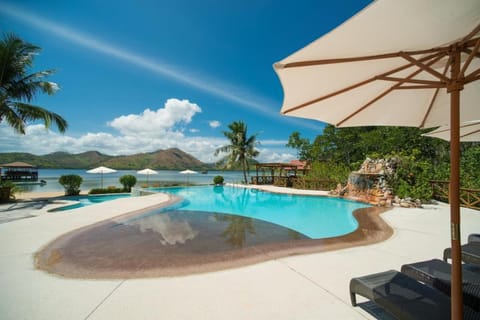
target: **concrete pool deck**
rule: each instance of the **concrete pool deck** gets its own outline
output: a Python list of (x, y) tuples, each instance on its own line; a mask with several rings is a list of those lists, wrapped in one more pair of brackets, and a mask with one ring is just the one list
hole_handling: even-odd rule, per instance
[[(427, 206), (423, 209), (410, 209), (394, 208), (381, 216), (394, 230), (393, 236), (381, 243), (326, 252), (278, 258), (252, 265), (220, 271), (184, 276), (158, 278), (117, 280), (84, 280), (64, 278), (34, 269), (34, 254), (53, 239), (69, 231), (125, 213), (157, 206), (169, 198), (161, 194), (129, 199), (119, 199), (65, 212), (46, 212), (50, 207), (49, 203), (40, 208), (33, 207), (21, 209), (34, 216), (0, 224), (0, 314), (3, 319), (229, 319), (375, 319), (361, 308), (350, 307), (348, 285), (351, 278), (388, 269), (399, 269), (402, 264), (441, 257), (444, 248), (449, 246), (449, 206), (442, 204)], [(480, 231), (480, 216), (478, 211), (462, 208), (462, 243), (466, 241), (468, 234)]]

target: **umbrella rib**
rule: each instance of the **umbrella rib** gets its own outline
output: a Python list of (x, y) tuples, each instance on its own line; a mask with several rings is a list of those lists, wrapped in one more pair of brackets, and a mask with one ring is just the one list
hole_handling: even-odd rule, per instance
[[(437, 97), (440, 90), (440, 88), (437, 88), (433, 94), (432, 98), (427, 109), (425, 113), (425, 115), (421, 122), (419, 127), (422, 128), (424, 127), (427, 119), (430, 114)], [(448, 70), (450, 65), (451, 65), (453, 60), (453, 55), (452, 57), (450, 54), (449, 59), (445, 66), (443, 73), (444, 75), (446, 74)]]
[(460, 72), (460, 77), (464, 77), (464, 75), (466, 71), (473, 59), (477, 54), (479, 50), (480, 46), (480, 37), (476, 42), (475, 46), (472, 51), (469, 55), (462, 68)]
[(408, 51), (406, 52), (402, 51), (391, 53), (381, 54), (377, 55), (365, 56), (342, 58), (330, 59), (312, 60), (293, 62), (288, 63), (284, 64), (280, 63), (275, 64), (276, 67), (281, 68), (290, 68), (311, 66), (329, 64), (366, 61), (373, 60), (378, 60), (392, 58), (402, 57), (403, 54), (412, 55), (419, 55), (431, 53), (437, 53), (447, 51), (449, 47), (440, 47), (436, 48), (414, 51)]
[(470, 77), (469, 77), (465, 79), (464, 84), (465, 84), (476, 81), (480, 79), (480, 74), (477, 73), (480, 73), (480, 69), (475, 73), (478, 75)]
[(410, 55), (406, 53), (401, 53), (401, 56), (408, 61), (412, 62), (413, 63), (426, 72), (427, 72), (436, 77), (446, 82), (446, 84), (450, 80), (445, 76), (426, 65), (420, 61), (416, 59)]
[(480, 129), (478, 129), (473, 131), (472, 131), (460, 136), (460, 138), (462, 138), (473, 135), (473, 134), (480, 133)]
[(476, 34), (480, 32), (480, 24), (478, 24), (475, 28), (460, 41), (458, 43), (462, 45), (471, 40), (471, 38), (475, 36)]
[(407, 79), (395, 77), (391, 77), (385, 76), (387, 77), (379, 77), (379, 80), (383, 80), (387, 81), (398, 82), (402, 81), (405, 83), (410, 83), (428, 85), (438, 87), (439, 87), (441, 84), (443, 88), (445, 86), (442, 82), (425, 80), (415, 79)]
[[(336, 126), (340, 126), (351, 118), (367, 108), (374, 103), (388, 94), (394, 90), (399, 88), (403, 83), (409, 80), (419, 74), (424, 69), (417, 69), (412, 73), (405, 78), (401, 78), (398, 82), (382, 93), (373, 99), (368, 102), (360, 108), (358, 109), (336, 124)], [(440, 53), (431, 59), (426, 65), (426, 67), (429, 67), (435, 63), (442, 58), (445, 54)]]
[[(330, 98), (335, 96), (346, 92), (380, 79), (383, 77), (399, 72), (410, 67), (415, 64), (410, 62), (404, 65), (388, 71), (384, 73), (370, 78), (339, 90), (328, 94), (324, 96), (311, 100), (296, 106), (288, 109), (281, 112), (283, 114), (287, 114), (293, 111), (303, 108), (307, 106)], [(430, 59), (438, 58), (438, 60), (444, 56), (445, 56), (445, 52), (434, 52), (436, 53), (424, 57), (418, 60), (421, 61), (426, 61)]]

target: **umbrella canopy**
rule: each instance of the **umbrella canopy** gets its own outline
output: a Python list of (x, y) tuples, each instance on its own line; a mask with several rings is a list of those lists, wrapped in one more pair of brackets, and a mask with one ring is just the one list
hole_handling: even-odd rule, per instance
[[(480, 121), (472, 121), (464, 123), (460, 126), (460, 141), (465, 142), (473, 142), (480, 141)], [(423, 134), (423, 136), (433, 137), (435, 138), (439, 138), (443, 140), (450, 141), (450, 126), (442, 126), (430, 132)]]
[(154, 174), (158, 174), (158, 172), (154, 170), (147, 168), (139, 171), (136, 172), (139, 174), (147, 175)]
[(147, 175), (147, 184), (148, 186), (149, 175), (152, 174), (158, 174), (158, 172), (154, 170), (148, 168), (138, 171), (137, 172), (138, 174)]
[(197, 174), (198, 172), (188, 169), (180, 172), (178, 173), (183, 174), (187, 176), (187, 181), (186, 183), (188, 186), (189, 182), (189, 175), (193, 174)]
[(319, 120), (341, 127), (383, 125), (426, 127), (450, 125), (451, 162), (450, 189), (452, 264), (452, 318), (461, 320), (463, 311), (461, 277), (459, 172), (459, 126), (461, 122), (480, 119), (480, 109), (477, 104), (480, 99), (480, 36), (480, 2), (476, 0), (378, 0), (336, 29), (274, 65), (283, 87), (284, 99), (281, 114)]
[(186, 175), (191, 174), (197, 174), (198, 172), (191, 170), (188, 169), (180, 172), (178, 173), (182, 174), (188, 174)]
[(87, 171), (85, 172), (89, 173), (96, 174), (101, 174), (101, 188), (103, 188), (103, 174), (113, 173), (117, 171), (114, 169), (109, 168), (107, 167), (101, 166)]

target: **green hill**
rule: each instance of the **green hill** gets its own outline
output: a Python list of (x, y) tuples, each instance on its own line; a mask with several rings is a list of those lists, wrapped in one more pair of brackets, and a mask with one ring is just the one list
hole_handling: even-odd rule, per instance
[(85, 169), (101, 166), (105, 166), (117, 169), (131, 169), (138, 170), (148, 167), (152, 169), (183, 169), (187, 168), (194, 169), (205, 169), (210, 167), (189, 154), (182, 151), (176, 148), (161, 150), (149, 153), (142, 153), (125, 156), (116, 156), (106, 155), (96, 151), (90, 151), (77, 154), (72, 154), (64, 152), (57, 152), (40, 156), (27, 153), (0, 153), (0, 165), (6, 163), (17, 161), (27, 162), (40, 168)]

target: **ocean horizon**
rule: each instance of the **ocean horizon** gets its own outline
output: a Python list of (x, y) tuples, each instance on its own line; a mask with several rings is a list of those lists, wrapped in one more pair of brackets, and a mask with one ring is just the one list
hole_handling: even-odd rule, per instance
[[(23, 192), (49, 192), (64, 191), (63, 186), (59, 184), (58, 180), (63, 175), (69, 175), (73, 174), (81, 176), (83, 179), (80, 189), (87, 192), (91, 189), (101, 187), (101, 174), (92, 174), (85, 172), (89, 169), (38, 169), (39, 177), (39, 181), (42, 180), (46, 181), (46, 184), (17, 184)], [(223, 176), (225, 183), (240, 183), (243, 179), (243, 173), (240, 171), (224, 171), (212, 170), (205, 174), (200, 173), (185, 175), (176, 170), (157, 170), (158, 174), (148, 175), (148, 181), (149, 185), (156, 183), (186, 183), (188, 178), (188, 183), (193, 184), (213, 184), (213, 178), (218, 175)], [(137, 179), (137, 186), (147, 183), (147, 175), (138, 174), (136, 170), (117, 170), (117, 172), (109, 174), (103, 174), (103, 187), (113, 186), (118, 187), (122, 187), (119, 178), (124, 175), (134, 175)]]

